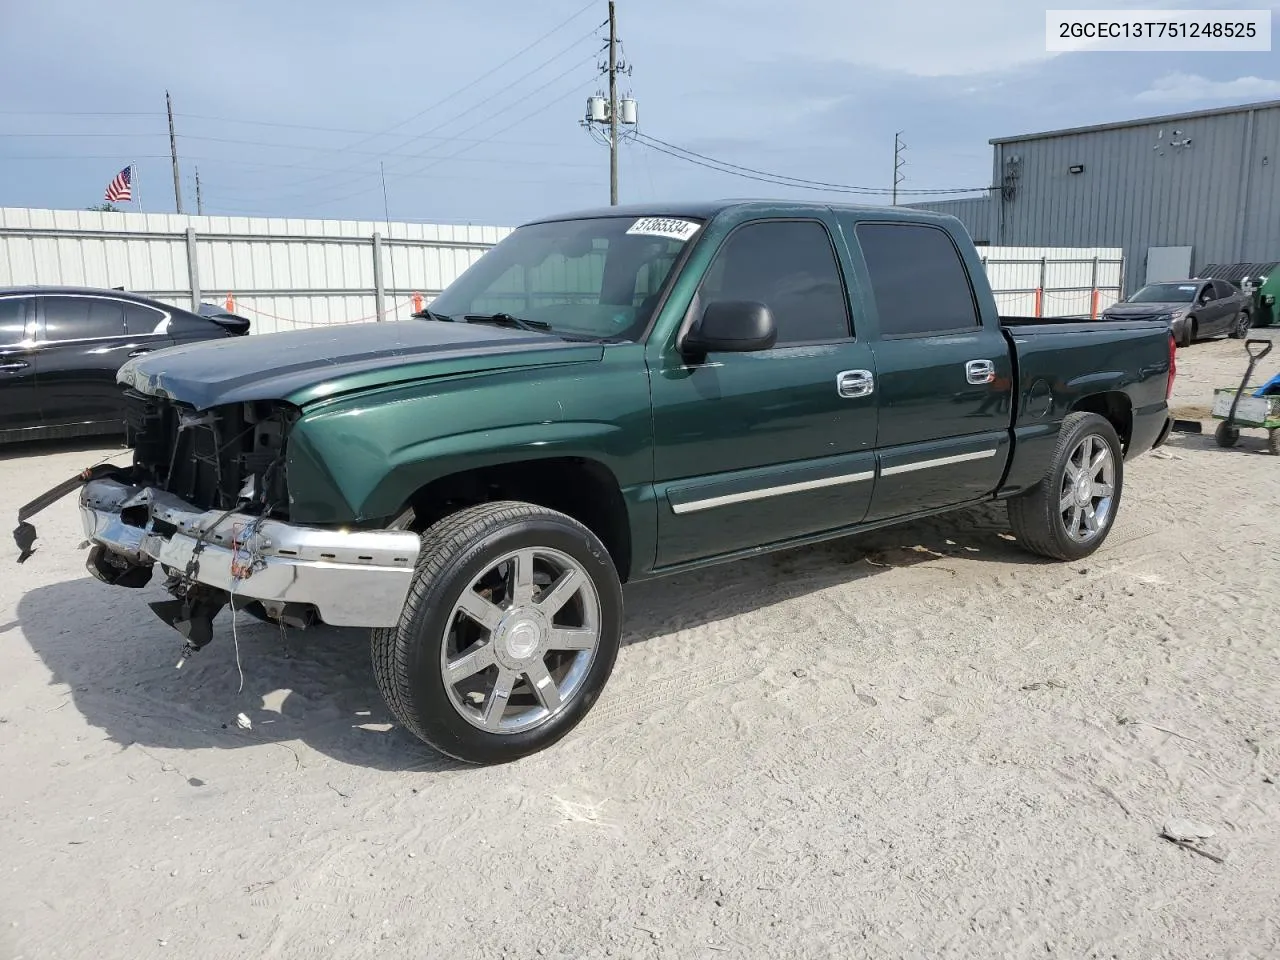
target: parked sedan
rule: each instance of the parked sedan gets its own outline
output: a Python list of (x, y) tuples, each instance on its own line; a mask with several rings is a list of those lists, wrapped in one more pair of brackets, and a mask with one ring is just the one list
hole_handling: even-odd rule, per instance
[(1225, 280), (1191, 279), (1184, 281), (1148, 284), (1128, 298), (1105, 309), (1102, 314), (1103, 319), (1131, 320), (1146, 319), (1170, 322), (1178, 346), (1187, 347), (1196, 339), (1224, 334), (1237, 339), (1246, 337), (1251, 325), (1250, 298), (1237, 287)]
[(0, 442), (124, 432), (123, 390), (115, 381), (116, 372), (129, 358), (168, 346), (247, 334), (249, 320), (208, 307), (205, 316), (123, 291), (91, 288), (24, 287), (0, 289)]

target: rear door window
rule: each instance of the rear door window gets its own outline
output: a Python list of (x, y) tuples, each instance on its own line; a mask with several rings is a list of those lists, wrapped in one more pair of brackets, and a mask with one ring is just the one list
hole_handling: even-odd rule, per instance
[(855, 235), (866, 264), (879, 317), (881, 338), (933, 335), (971, 329), (981, 325), (967, 269), (951, 237), (940, 228), (919, 224), (866, 222), (855, 226)]
[(117, 300), (92, 297), (48, 296), (42, 298), (44, 309), (44, 339), (51, 342), (116, 337), (124, 335), (124, 320), (123, 303)]
[(28, 299), (20, 297), (0, 299), (0, 346), (15, 346), (21, 344), (26, 338), (26, 323)]
[(155, 335), (163, 335), (167, 329), (167, 324), (161, 326), (167, 318), (166, 314), (157, 309), (140, 304), (126, 303), (123, 305), (125, 329), (126, 334), (131, 337)]

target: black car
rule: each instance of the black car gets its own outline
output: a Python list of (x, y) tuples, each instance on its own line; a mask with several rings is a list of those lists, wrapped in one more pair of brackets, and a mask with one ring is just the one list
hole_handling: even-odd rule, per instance
[(1154, 283), (1146, 285), (1128, 298), (1105, 309), (1102, 314), (1103, 319), (1131, 320), (1142, 319), (1169, 321), (1178, 346), (1185, 347), (1200, 338), (1225, 334), (1235, 338), (1245, 338), (1250, 330), (1252, 301), (1249, 296), (1227, 280), (1207, 279), (1191, 279), (1183, 281)]
[(249, 320), (203, 304), (199, 314), (127, 292), (93, 288), (51, 287), (0, 288), (0, 442), (124, 432), (124, 394), (114, 377), (128, 358), (167, 346), (248, 334)]

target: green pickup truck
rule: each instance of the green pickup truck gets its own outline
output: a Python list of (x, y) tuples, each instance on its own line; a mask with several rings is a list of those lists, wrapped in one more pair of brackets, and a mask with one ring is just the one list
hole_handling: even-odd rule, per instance
[(92, 574), (110, 585), (143, 587), (158, 564), (170, 596), (150, 606), (186, 638), (185, 655), (209, 642), (213, 619), (229, 605), (273, 624), (369, 626), (375, 678), (392, 711), (408, 730), (447, 755), (477, 764), (507, 761), (552, 745), (578, 723), (600, 695), (616, 659), (623, 622), (623, 583), (895, 524), (995, 499), (1006, 501), (1013, 533), (1030, 552), (1067, 561), (1089, 556), (1108, 537), (1122, 497), (1124, 462), (1166, 440), (1175, 351), (1167, 323), (1063, 322), (999, 317), (976, 250), (958, 220), (915, 210), (775, 202), (722, 202), (650, 208), (615, 207), (526, 223), (485, 254), (414, 319), (287, 332), (165, 349), (128, 362), (118, 373), (128, 395), (132, 466), (88, 472), (79, 497)]

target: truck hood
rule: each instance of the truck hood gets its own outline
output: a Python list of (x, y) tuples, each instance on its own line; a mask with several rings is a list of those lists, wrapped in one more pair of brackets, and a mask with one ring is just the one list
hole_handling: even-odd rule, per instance
[(600, 344), (565, 341), (553, 335), (475, 324), (414, 320), (352, 324), (206, 341), (162, 349), (128, 361), (117, 373), (117, 381), (137, 391), (189, 404), (199, 410), (230, 403), (270, 399), (286, 401), (301, 406), (356, 390), (375, 388), (408, 381), (534, 365), (598, 361), (604, 353)]
[(1120, 318), (1125, 318), (1147, 316), (1157, 316), (1165, 314), (1173, 314), (1191, 309), (1192, 305), (1186, 302), (1152, 302), (1134, 303), (1120, 302), (1106, 308), (1103, 312), (1105, 316)]

